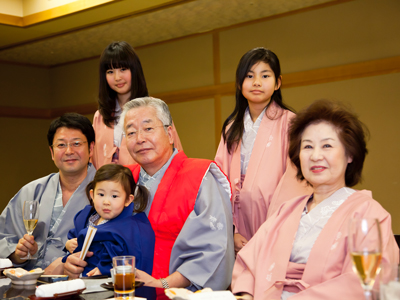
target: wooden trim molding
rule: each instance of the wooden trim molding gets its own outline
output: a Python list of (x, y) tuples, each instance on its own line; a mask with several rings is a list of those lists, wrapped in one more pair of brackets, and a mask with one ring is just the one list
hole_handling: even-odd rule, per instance
[(24, 16), (22, 17), (4, 14), (0, 14), (0, 24), (10, 25), (15, 26), (21, 27), (25, 27), (57, 18), (91, 8), (111, 2), (116, 1), (122, 1), (120, 0), (83, 0), (79, 1), (75, 1), (61, 6), (56, 7), (43, 11)]
[(55, 118), (62, 115), (63, 114), (69, 112), (75, 112), (79, 113), (83, 115), (90, 114), (94, 114), (98, 109), (98, 103), (90, 103), (86, 104), (78, 105), (74, 106), (66, 107), (55, 108), (51, 109), (51, 118)]
[[(400, 56), (387, 58), (364, 62), (300, 72), (296, 72), (287, 74), (283, 74), (283, 89), (338, 81), (372, 76), (376, 76), (400, 72)], [(214, 98), (217, 103), (221, 96), (235, 95), (235, 82), (229, 82), (194, 88), (154, 94), (152, 96), (163, 100), (167, 103), (178, 103), (197, 100)], [(44, 109), (20, 107), (12, 107), (4, 106), (0, 107), (0, 117), (50, 119), (57, 117), (66, 112), (77, 112), (83, 114), (93, 114), (97, 109), (97, 103), (89, 103), (75, 106), (56, 108)], [(217, 113), (218, 109), (214, 112)]]
[(0, 106), (0, 117), (17, 118), (26, 118), (43, 119), (47, 119), (51, 118), (51, 109), (28, 108), (26, 107), (16, 107)]
[[(213, 46), (213, 68), (214, 84), (218, 86), (221, 82), (221, 74), (220, 69), (221, 71), (220, 56), (220, 43), (219, 32), (213, 32), (212, 36)], [(214, 125), (215, 135), (214, 133), (215, 141), (215, 145), (217, 146), (219, 142), (220, 137), (219, 133), (222, 126), (221, 115), (221, 94), (214, 94)]]
[(47, 21), (52, 19), (57, 18), (74, 13), (102, 5), (115, 1), (121, 1), (119, 0), (86, 0), (84, 1), (77, 1), (47, 10), (29, 15), (23, 17), (23, 27), (28, 26)]
[(22, 118), (45, 119), (53, 119), (65, 113), (70, 112), (76, 112), (84, 115), (87, 114), (93, 114), (96, 112), (98, 105), (97, 103), (90, 103), (81, 105), (49, 109), (32, 108), (22, 107), (16, 107), (0, 106), (0, 117), (17, 118)]
[(5, 14), (0, 13), (0, 24), (16, 26), (21, 27), (23, 27), (23, 18), (21, 17)]
[(286, 88), (310, 85), (331, 82), (366, 77), (400, 72), (400, 56), (388, 58), (364, 62), (319, 69), (301, 72), (297, 72), (283, 75), (282, 88)]

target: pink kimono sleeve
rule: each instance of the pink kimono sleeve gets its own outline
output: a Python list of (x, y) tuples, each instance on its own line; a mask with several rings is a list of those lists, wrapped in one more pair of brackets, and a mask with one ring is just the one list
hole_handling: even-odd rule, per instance
[[(318, 300), (322, 299), (327, 300), (348, 299), (357, 300), (364, 300), (365, 298), (358, 276), (352, 271), (352, 262), (349, 254), (346, 253), (342, 274), (338, 276), (311, 287), (289, 298), (295, 300)], [(383, 253), (382, 261), (398, 264), (399, 262), (399, 249), (395, 241), (391, 228), (391, 218), (388, 213), (387, 216), (380, 222), (382, 235)]]
[(255, 280), (255, 272), (257, 264), (256, 258), (259, 257), (259, 249), (257, 241), (259, 239), (252, 239), (238, 254), (235, 263), (232, 276), (232, 291), (234, 294), (241, 293), (247, 293), (254, 296)]
[(247, 293), (251, 295), (254, 295), (254, 287), (255, 285), (254, 276), (251, 271), (247, 268), (245, 263), (240, 259), (242, 258), (237, 258), (235, 262), (235, 265), (233, 273), (233, 277), (238, 276), (237, 280), (235, 284), (235, 288), (233, 292), (234, 294), (239, 293)]
[(254, 296), (257, 288), (257, 279), (261, 277), (265, 277), (267, 272), (266, 268), (264, 268), (264, 263), (268, 253), (269, 249), (274, 244), (274, 240), (267, 247), (265, 243), (268, 238), (268, 234), (270, 231), (274, 231), (275, 220), (276, 214), (266, 221), (259, 229), (255, 235), (246, 245), (243, 249), (238, 252), (233, 271), (231, 287), (234, 294), (241, 293), (247, 293)]

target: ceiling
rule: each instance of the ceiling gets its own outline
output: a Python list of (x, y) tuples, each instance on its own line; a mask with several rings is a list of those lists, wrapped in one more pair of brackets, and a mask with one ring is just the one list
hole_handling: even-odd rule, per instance
[(321, 5), (340, 3), (345, 0), (174, 0), (119, 0), (79, 12), (25, 27), (20, 27), (0, 24), (0, 62), (6, 62), (39, 66), (50, 67), (94, 57), (98, 57), (107, 44), (116, 40), (126, 40), (134, 47), (143, 46), (172, 39), (210, 31), (238, 24)]

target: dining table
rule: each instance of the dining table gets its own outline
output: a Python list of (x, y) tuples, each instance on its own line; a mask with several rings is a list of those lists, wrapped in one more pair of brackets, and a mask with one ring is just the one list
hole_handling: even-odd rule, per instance
[[(82, 294), (76, 295), (73, 297), (67, 297), (70, 299), (83, 299), (87, 300), (108, 299), (114, 298), (114, 294), (113, 290), (106, 289), (100, 286), (104, 283), (110, 283), (112, 278), (102, 278), (96, 279), (81, 278), (85, 281), (86, 289)], [(39, 281), (33, 285), (24, 285), (20, 286), (12, 284), (11, 280), (8, 278), (0, 278), (0, 299), (27, 300), (31, 295), (35, 295), (36, 288), (40, 284)], [(146, 287), (142, 286), (142, 287), (137, 288), (135, 294), (139, 297), (144, 297), (148, 300), (157, 300), (156, 289), (151, 287)], [(54, 298), (56, 300), (58, 299)]]

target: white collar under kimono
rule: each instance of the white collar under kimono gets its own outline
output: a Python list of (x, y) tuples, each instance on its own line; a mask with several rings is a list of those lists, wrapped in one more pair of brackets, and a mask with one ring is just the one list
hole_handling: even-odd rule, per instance
[(246, 174), (251, 155), (257, 134), (262, 119), (265, 114), (266, 108), (265, 108), (258, 117), (255, 122), (253, 122), (248, 107), (245, 112), (243, 121), (244, 123), (244, 130), (241, 143), (240, 155), (241, 159), (241, 174)]
[[(317, 205), (312, 211), (308, 212), (307, 207), (307, 203), (302, 214), (300, 222), (293, 245), (290, 260), (292, 262), (305, 264), (308, 260), (309, 255), (314, 244), (320, 233), (334, 212), (349, 196), (356, 191), (350, 188), (343, 187), (335, 192), (329, 197)], [(312, 199), (311, 195), (310, 199)]]
[(90, 226), (95, 227), (99, 226), (108, 222), (109, 220), (104, 219), (96, 225), (96, 221), (101, 218), (101, 216), (95, 211), (89, 218), (88, 222), (87, 223), (86, 228), (88, 228)]

